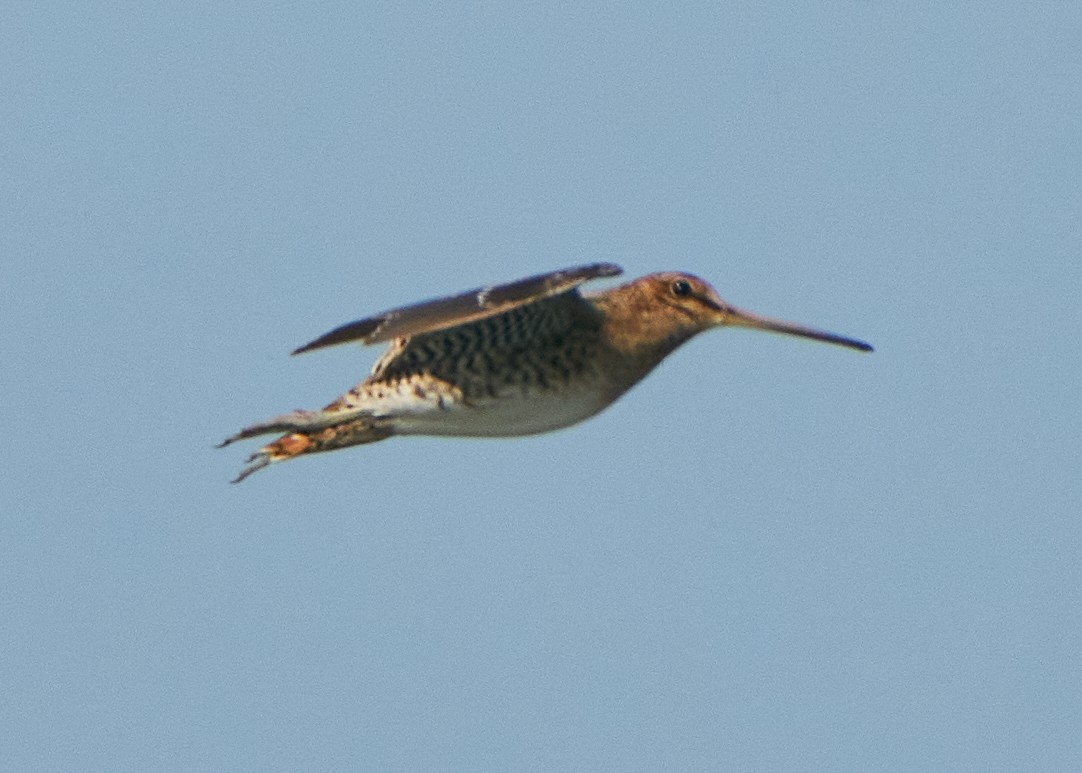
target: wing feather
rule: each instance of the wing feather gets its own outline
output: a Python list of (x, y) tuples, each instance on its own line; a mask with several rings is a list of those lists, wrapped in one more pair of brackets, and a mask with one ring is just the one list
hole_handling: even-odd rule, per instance
[(619, 266), (609, 263), (599, 263), (536, 275), (510, 283), (481, 288), (453, 296), (431, 300), (389, 311), (343, 325), (296, 349), (292, 354), (299, 354), (316, 349), (354, 341), (370, 344), (441, 330), (487, 318), (530, 303), (567, 292), (592, 279), (619, 275), (623, 272)]

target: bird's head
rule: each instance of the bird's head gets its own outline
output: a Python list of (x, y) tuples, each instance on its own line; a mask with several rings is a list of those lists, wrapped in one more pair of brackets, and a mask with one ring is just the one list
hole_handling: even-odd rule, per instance
[(871, 351), (872, 347), (865, 342), (812, 328), (747, 312), (724, 301), (710, 284), (689, 273), (663, 272), (649, 275), (602, 294), (596, 300), (605, 306), (611, 320), (610, 335), (630, 348), (647, 347), (670, 351), (698, 333), (716, 327), (743, 327), (793, 335), (845, 346), (863, 351)]

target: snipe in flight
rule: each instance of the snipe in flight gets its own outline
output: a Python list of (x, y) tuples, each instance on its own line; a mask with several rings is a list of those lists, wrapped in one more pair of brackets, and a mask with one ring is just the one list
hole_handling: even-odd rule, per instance
[(746, 312), (725, 303), (707, 282), (686, 273), (656, 273), (599, 293), (582, 295), (577, 288), (590, 279), (620, 275), (621, 267), (605, 263), (562, 270), (397, 309), (341, 326), (296, 350), (294, 354), (352, 341), (368, 344), (391, 341), (369, 377), (320, 411), (297, 411), (245, 428), (219, 445), (270, 433), (286, 433), (251, 456), (235, 483), (274, 462), (403, 435), (500, 437), (536, 434), (576, 424), (606, 408), (691, 337), (712, 327), (736, 326), (796, 335), (871, 352), (871, 345), (858, 340)]

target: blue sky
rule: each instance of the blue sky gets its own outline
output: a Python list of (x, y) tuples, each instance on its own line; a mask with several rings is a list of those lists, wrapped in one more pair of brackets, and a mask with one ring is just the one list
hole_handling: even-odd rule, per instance
[[(142, 6), (16, 3), (0, 30), (0, 236), (0, 412), (7, 435), (0, 447), (0, 732), (10, 770), (948, 770), (1067, 770), (1082, 767), (1082, 635), (1078, 301), (1082, 236), (1082, 11), (1074, 4), (833, 3), (776, 5), (309, 4)], [(321, 406), (362, 378), (379, 352), (344, 347), (290, 359), (289, 350), (340, 323), (407, 302), (565, 266), (615, 260), (632, 276), (673, 268), (703, 275), (733, 304), (872, 341), (874, 355), (752, 332), (716, 331), (690, 343), (609, 411), (568, 431), (513, 441), (404, 439), (283, 464), (229, 487), (250, 447), (212, 448), (235, 429), (293, 408)]]

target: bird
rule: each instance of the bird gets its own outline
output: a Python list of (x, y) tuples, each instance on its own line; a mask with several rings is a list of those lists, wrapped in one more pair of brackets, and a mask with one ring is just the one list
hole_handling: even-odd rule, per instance
[(874, 348), (864, 341), (744, 311), (723, 300), (712, 286), (692, 273), (656, 272), (595, 294), (579, 291), (586, 281), (621, 275), (622, 267), (612, 263), (597, 263), (555, 271), (399, 308), (342, 325), (296, 349), (294, 355), (349, 342), (390, 344), (367, 378), (319, 411), (297, 410), (242, 429), (217, 447), (271, 433), (282, 435), (250, 456), (234, 484), (271, 464), (310, 454), (376, 442), (395, 436), (513, 437), (544, 433), (577, 424), (608, 407), (687, 340), (713, 327), (740, 327), (793, 335), (869, 352)]

